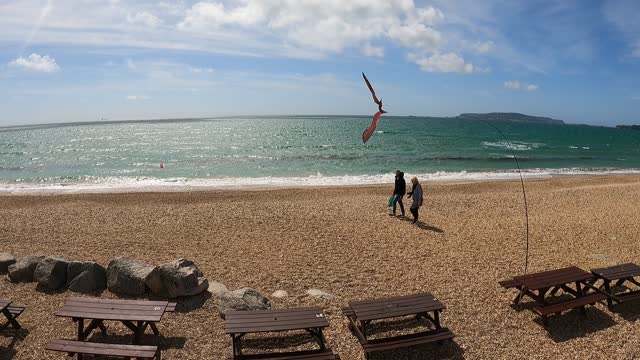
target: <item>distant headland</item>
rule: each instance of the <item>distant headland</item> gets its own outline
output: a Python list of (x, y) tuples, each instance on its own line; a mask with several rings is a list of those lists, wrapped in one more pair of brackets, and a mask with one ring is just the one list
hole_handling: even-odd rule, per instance
[(460, 119), (471, 120), (500, 121), (528, 123), (550, 124), (561, 125), (565, 124), (564, 121), (545, 117), (532, 116), (519, 113), (508, 113), (495, 112), (491, 113), (464, 113), (454, 118)]

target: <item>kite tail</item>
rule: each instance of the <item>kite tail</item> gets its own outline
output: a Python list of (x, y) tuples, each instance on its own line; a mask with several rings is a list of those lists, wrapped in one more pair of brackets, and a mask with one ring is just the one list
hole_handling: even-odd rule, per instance
[(526, 193), (524, 182), (521, 169), (516, 155), (512, 145), (508, 139), (500, 129), (491, 123), (487, 121), (480, 119), (475, 119), (481, 121), (487, 124), (493, 128), (504, 138), (508, 145), (511, 151), (515, 161), (519, 175), (521, 183), (522, 190), (524, 202), (525, 213), (526, 227), (526, 245), (525, 262), (525, 266), (524, 273), (526, 274), (528, 269), (529, 253), (529, 228), (528, 209)]

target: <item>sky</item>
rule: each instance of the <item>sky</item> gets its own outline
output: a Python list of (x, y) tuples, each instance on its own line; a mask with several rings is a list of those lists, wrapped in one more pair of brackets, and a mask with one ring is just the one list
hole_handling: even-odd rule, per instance
[(529, 1), (486, 0), (225, 0), (219, 1), (73, 0), (0, 0), (0, 126), (77, 121), (225, 116), (234, 115), (371, 114), (376, 110), (360, 74), (365, 71), (390, 115), (453, 116), (466, 112), (517, 112), (560, 119), (570, 123), (607, 125), (640, 123), (640, 0), (551, 0)]

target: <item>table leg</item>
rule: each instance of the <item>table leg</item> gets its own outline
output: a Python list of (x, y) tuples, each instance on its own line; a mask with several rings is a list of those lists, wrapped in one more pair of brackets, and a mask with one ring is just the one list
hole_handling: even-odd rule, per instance
[(360, 330), (363, 337), (366, 342), (367, 333), (366, 332), (366, 326), (368, 322), (366, 321), (360, 321)]
[[(83, 341), (85, 340), (84, 335), (84, 319), (80, 318), (76, 319), (73, 319), (77, 321), (78, 325), (77, 324), (78, 332), (78, 339), (79, 341)], [(77, 355), (77, 359), (80, 360), (84, 359), (83, 358), (83, 354), (79, 353)]]
[[(575, 282), (576, 288), (576, 298), (579, 298), (583, 296), (583, 291), (581, 282), (577, 281)], [(580, 308), (582, 313), (586, 315), (586, 306), (581, 306)], [(585, 290), (586, 292), (586, 287)]]
[(144, 329), (144, 324), (146, 323), (142, 321), (138, 321), (136, 325), (136, 330), (134, 336), (134, 345), (138, 345), (140, 344)]
[(441, 326), (439, 316), (439, 312), (440, 311), (436, 310), (434, 312), (434, 323), (436, 330), (440, 330), (441, 328)]
[[(612, 295), (611, 290), (610, 281), (606, 280), (603, 279), (604, 282), (605, 292)], [(610, 311), (613, 309), (613, 301), (610, 296), (607, 299), (607, 306)]]
[(75, 320), (77, 321), (78, 336), (78, 340), (80, 341), (84, 341), (85, 340), (84, 333), (84, 319), (80, 318)]
[(232, 346), (233, 358), (235, 359), (241, 356), (240, 340), (245, 335), (242, 333), (238, 334), (231, 334), (232, 340)]
[(150, 326), (154, 334), (154, 335), (159, 336), (160, 334), (158, 329), (156, 325), (154, 324), (156, 323), (149, 323)]
[(11, 313), (7, 306), (2, 312), (7, 319), (7, 321), (0, 329), (5, 329), (3, 328), (7, 327), (10, 323), (14, 329), (18, 330), (22, 327), (20, 325)]

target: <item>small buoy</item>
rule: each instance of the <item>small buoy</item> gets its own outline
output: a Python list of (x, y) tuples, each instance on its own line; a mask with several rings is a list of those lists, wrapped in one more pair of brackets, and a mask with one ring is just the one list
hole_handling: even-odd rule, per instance
[(164, 167), (164, 163), (160, 163), (160, 168), (163, 169)]

